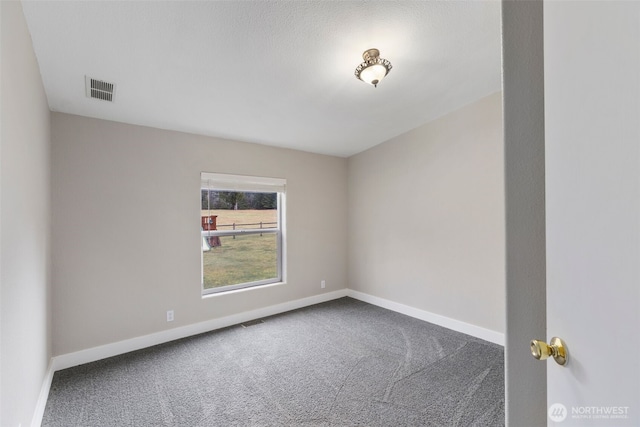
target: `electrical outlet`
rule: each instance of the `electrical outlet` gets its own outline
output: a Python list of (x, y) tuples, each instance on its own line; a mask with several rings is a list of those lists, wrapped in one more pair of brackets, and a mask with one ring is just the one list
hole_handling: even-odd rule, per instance
[(166, 314), (167, 320), (167, 322), (171, 322), (174, 321), (174, 311), (172, 310), (168, 310)]
[(321, 288), (324, 289), (326, 285), (325, 280), (322, 280), (321, 283)]

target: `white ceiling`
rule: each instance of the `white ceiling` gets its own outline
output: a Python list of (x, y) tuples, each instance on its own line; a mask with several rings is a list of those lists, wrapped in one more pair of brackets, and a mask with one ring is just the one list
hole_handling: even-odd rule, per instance
[[(500, 1), (43, 1), (25, 1), (23, 5), (51, 110), (91, 117), (340, 156), (352, 155), (407, 131), (501, 89)], [(353, 74), (364, 50), (374, 47), (394, 65), (390, 74), (375, 88), (356, 79)], [(85, 97), (84, 75), (117, 83), (114, 104)]]

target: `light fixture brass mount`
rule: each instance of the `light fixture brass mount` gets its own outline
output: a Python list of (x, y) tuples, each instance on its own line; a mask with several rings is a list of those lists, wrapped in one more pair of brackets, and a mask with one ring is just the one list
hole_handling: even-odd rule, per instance
[(362, 56), (363, 56), (364, 61), (369, 63), (373, 63), (379, 58), (380, 54), (379, 50), (377, 49), (372, 48), (365, 51)]

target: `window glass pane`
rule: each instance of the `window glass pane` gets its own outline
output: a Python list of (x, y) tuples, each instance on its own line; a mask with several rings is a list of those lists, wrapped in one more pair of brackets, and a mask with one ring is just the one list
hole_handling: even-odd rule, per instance
[(202, 292), (206, 294), (250, 286), (280, 282), (283, 276), (282, 268), (281, 221), (280, 209), (284, 199), (285, 181), (280, 179), (201, 173), (201, 196), (200, 207), (201, 211), (202, 255)]
[(277, 193), (226, 192), (202, 189), (201, 217), (215, 216), (216, 230), (225, 231), (243, 229), (274, 228), (278, 227)]
[(203, 251), (203, 289), (209, 289), (224, 286), (278, 278), (277, 241), (277, 233), (264, 233), (262, 236), (258, 234), (217, 237), (219, 245), (213, 246), (207, 251)]

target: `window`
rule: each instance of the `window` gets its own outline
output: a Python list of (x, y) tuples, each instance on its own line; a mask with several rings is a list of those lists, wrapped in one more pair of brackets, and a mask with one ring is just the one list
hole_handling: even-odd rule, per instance
[(202, 172), (201, 177), (201, 265), (202, 291), (203, 295), (242, 288), (280, 282), (283, 281), (283, 217), (286, 181), (282, 179), (208, 173)]

